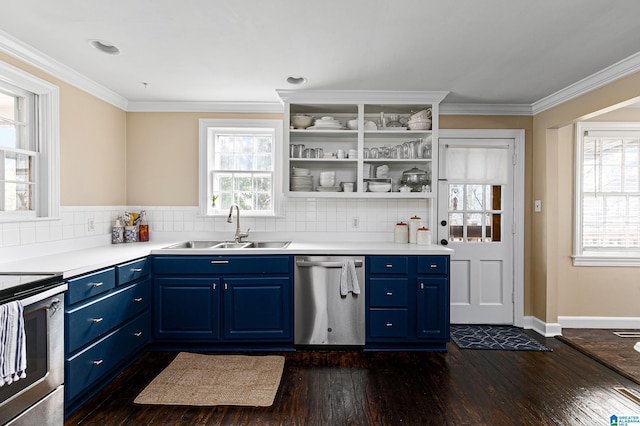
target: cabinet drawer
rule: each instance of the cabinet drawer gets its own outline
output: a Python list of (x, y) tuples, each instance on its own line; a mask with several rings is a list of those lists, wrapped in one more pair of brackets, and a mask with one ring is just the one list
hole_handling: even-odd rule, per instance
[(148, 342), (150, 322), (149, 314), (145, 313), (129, 322), (106, 336), (73, 357), (67, 359), (65, 366), (66, 370), (65, 391), (67, 401), (71, 400), (126, 360)]
[(67, 300), (68, 304), (73, 304), (83, 300), (105, 292), (115, 287), (115, 268), (110, 268), (87, 275), (71, 279), (68, 282), (68, 295)]
[(149, 262), (146, 258), (116, 266), (117, 280), (117, 285), (123, 285), (138, 279), (148, 276), (150, 267), (149, 266)]
[(106, 333), (149, 307), (150, 291), (149, 281), (146, 280), (137, 284), (122, 288), (94, 301), (66, 310), (67, 327), (65, 340), (67, 353), (71, 353), (96, 338)]
[(248, 275), (259, 274), (272, 274), (276, 273), (289, 274), (291, 262), (291, 256), (162, 256), (154, 258), (154, 262), (153, 269), (155, 274), (190, 275), (205, 275), (238, 274)]
[(373, 256), (369, 258), (370, 273), (395, 274), (406, 274), (408, 271), (408, 257), (402, 256)]
[(408, 301), (408, 283), (406, 279), (402, 278), (370, 278), (370, 287), (368, 290), (369, 297), (371, 307), (407, 307)]
[(408, 315), (407, 309), (374, 309), (370, 311), (370, 330), (370, 336), (375, 338), (383, 337), (404, 338), (408, 337), (409, 332)]
[(424, 274), (443, 275), (448, 273), (449, 257), (447, 256), (419, 256), (417, 262), (417, 270), (419, 274)]

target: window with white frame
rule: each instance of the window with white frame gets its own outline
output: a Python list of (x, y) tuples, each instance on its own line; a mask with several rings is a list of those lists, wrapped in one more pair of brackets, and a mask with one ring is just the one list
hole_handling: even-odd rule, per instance
[(574, 259), (575, 265), (640, 265), (640, 123), (621, 123), (583, 122), (576, 125), (576, 181)]
[(58, 88), (13, 66), (0, 62), (0, 221), (16, 221), (55, 217), (59, 216), (59, 183)]
[(282, 122), (278, 120), (210, 119), (201, 119), (200, 124), (200, 210), (202, 214), (213, 215), (228, 211), (232, 205), (236, 204), (250, 216), (273, 216), (277, 214), (281, 187), (280, 161), (282, 141)]

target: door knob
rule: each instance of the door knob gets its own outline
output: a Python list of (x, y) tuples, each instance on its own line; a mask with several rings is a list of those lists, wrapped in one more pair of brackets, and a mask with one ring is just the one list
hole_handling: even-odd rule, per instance
[(445, 226), (447, 225), (447, 221), (445, 220), (443, 220), (440, 222), (441, 226)]
[(440, 240), (441, 245), (445, 246), (448, 245), (448, 240), (446, 239), (441, 239), (441, 242)]

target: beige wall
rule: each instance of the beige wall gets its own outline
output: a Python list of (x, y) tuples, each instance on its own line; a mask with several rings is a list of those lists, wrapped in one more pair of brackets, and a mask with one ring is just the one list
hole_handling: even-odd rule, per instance
[(65, 206), (124, 205), (126, 198), (126, 113), (120, 109), (70, 85), (0, 52), (0, 60), (26, 71), (59, 87), (60, 109), (60, 169), (61, 204)]
[(198, 158), (199, 142), (198, 138), (199, 118), (220, 118), (283, 119), (281, 114), (168, 113), (127, 113), (127, 204), (138, 206), (198, 206)]
[(571, 260), (573, 231), (573, 122), (587, 119), (616, 121), (636, 118), (635, 112), (614, 110), (637, 100), (640, 95), (640, 72), (618, 80), (605, 86), (536, 115), (533, 130), (533, 199), (542, 199), (543, 211), (532, 216), (531, 268), (533, 315), (549, 323), (556, 323), (559, 316), (632, 317), (640, 316), (639, 298), (640, 294), (640, 268), (606, 267), (573, 267)]

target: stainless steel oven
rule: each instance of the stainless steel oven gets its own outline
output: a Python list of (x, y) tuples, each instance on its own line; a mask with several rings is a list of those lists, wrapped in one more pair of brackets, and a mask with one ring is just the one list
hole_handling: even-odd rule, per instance
[(61, 276), (56, 274), (39, 275), (11, 274), (0, 274), (0, 304), (18, 300), (22, 303), (26, 341), (26, 354), (27, 362), (26, 377), (0, 387), (0, 424), (17, 425), (62, 425), (64, 421), (64, 293), (67, 287), (63, 282)]

